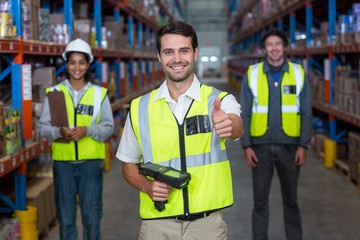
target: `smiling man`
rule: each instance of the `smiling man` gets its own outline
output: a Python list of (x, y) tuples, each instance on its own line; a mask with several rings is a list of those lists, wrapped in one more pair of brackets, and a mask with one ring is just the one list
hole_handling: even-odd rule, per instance
[[(156, 38), (158, 59), (167, 78), (159, 88), (132, 101), (116, 157), (122, 161), (123, 174), (129, 184), (140, 191), (140, 215), (143, 220), (139, 234), (139, 240), (164, 240), (168, 239), (177, 240), (186, 239), (223, 240), (227, 239), (227, 226), (222, 217), (220, 210), (229, 207), (233, 204), (232, 181), (229, 160), (227, 156), (225, 143), (226, 139), (239, 139), (243, 133), (242, 122), (240, 115), (240, 106), (234, 96), (209, 86), (200, 83), (194, 73), (194, 66), (198, 53), (198, 45), (196, 33), (191, 26), (181, 21), (173, 21), (159, 29)], [(180, 190), (171, 187), (165, 183), (147, 178), (139, 174), (139, 165), (150, 162), (184, 171), (192, 175), (188, 186)], [(165, 208), (158, 210), (154, 206), (154, 201), (164, 202)]]
[(312, 110), (309, 84), (305, 76), (303, 68), (298, 64), (287, 61), (285, 54), (288, 41), (285, 33), (277, 29), (272, 29), (263, 36), (261, 42), (266, 61), (250, 66), (242, 82), (242, 87), (240, 97), (240, 102), (243, 107), (244, 135), (241, 141), (245, 154), (246, 163), (252, 169), (254, 202), (252, 217), (252, 231), (254, 240), (268, 240), (269, 210), (269, 195), (274, 169), (276, 169), (280, 179), (283, 202), (285, 229), (288, 240), (302, 240), (302, 230), (300, 212), (297, 200), (297, 190), (300, 168), (306, 161), (306, 149), (310, 141)]

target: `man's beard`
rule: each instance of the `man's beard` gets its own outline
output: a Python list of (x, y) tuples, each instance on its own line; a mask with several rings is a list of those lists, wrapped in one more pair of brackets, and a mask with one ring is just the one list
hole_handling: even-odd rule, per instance
[(189, 69), (183, 74), (179, 76), (175, 76), (169, 72), (166, 68), (163, 68), (164, 73), (166, 77), (170, 80), (174, 82), (181, 82), (187, 79), (193, 72), (193, 68)]

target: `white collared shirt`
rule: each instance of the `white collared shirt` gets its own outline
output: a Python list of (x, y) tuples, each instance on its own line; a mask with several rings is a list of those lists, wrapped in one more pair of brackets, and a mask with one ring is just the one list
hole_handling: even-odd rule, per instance
[[(193, 100), (198, 101), (200, 100), (200, 88), (201, 84), (194, 74), (194, 79), (191, 85), (187, 91), (183, 94), (178, 97), (178, 102), (177, 102), (171, 98), (168, 88), (166, 84), (166, 79), (161, 85), (157, 93), (154, 97), (154, 101), (159, 100), (157, 99), (165, 98), (169, 105), (179, 124), (183, 123), (185, 115), (190, 105)], [(142, 156), (139, 145), (137, 141), (133, 130), (131, 124), (129, 116), (127, 116), (124, 128), (119, 146), (116, 155), (118, 159), (124, 162), (131, 163), (139, 163), (143, 161)], [(230, 94), (222, 99), (221, 104), (221, 109), (226, 113), (232, 113), (240, 116), (241, 110), (240, 104), (236, 100), (236, 98)]]

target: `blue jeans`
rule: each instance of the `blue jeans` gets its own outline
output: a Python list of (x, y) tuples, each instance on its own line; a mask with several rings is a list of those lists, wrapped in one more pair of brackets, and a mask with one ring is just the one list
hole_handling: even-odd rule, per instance
[(264, 240), (268, 239), (269, 211), (269, 196), (274, 170), (274, 166), (278, 174), (280, 182), (283, 205), (284, 219), (286, 236), (288, 240), (302, 240), (302, 229), (300, 211), (297, 201), (298, 180), (300, 171), (300, 167), (294, 163), (297, 146), (293, 145), (273, 144), (266, 144), (253, 146), (252, 147), (258, 157), (257, 167), (252, 169), (254, 197), (254, 206), (252, 214), (252, 231), (254, 240)]
[[(77, 240), (78, 236), (76, 223), (77, 201), (79, 203), (83, 227), (83, 240), (100, 240), (100, 223), (102, 216), (102, 200), (103, 178), (103, 171), (102, 169), (103, 161), (99, 160), (90, 160), (75, 164), (67, 162), (58, 161), (54, 161), (53, 167), (56, 205), (57, 216), (60, 224), (60, 240)], [(77, 200), (77, 196), (80, 198)]]

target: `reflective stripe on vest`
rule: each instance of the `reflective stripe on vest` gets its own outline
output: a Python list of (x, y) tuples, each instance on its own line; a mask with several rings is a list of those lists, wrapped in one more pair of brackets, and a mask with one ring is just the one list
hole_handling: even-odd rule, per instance
[[(74, 106), (73, 100), (67, 87), (63, 84), (59, 84), (54, 87), (48, 88), (46, 92), (53, 91), (60, 91), (64, 93), (69, 126), (79, 127), (82, 126), (89, 126), (99, 123), (101, 104), (105, 97), (107, 90), (104, 88), (94, 85), (86, 89), (76, 108)], [(76, 142), (65, 143), (54, 141), (52, 144), (52, 154), (53, 160), (62, 161), (89, 160), (96, 159), (105, 159), (105, 146), (103, 142), (96, 141), (89, 137), (85, 136), (80, 141)]]
[[(194, 100), (186, 116), (183, 126), (183, 130), (179, 127), (175, 118), (165, 99), (153, 100), (158, 90), (155, 90), (137, 99), (132, 102), (130, 112), (132, 125), (143, 155), (144, 162), (150, 162), (159, 163), (165, 166), (170, 166), (177, 169), (181, 169), (181, 161), (185, 161), (186, 169), (191, 175), (191, 180), (188, 188), (189, 196), (184, 196), (182, 190), (173, 189), (170, 195), (164, 211), (160, 212), (154, 209), (154, 204), (150, 197), (144, 193), (140, 193), (140, 214), (143, 219), (148, 219), (182, 215), (186, 213), (195, 213), (207, 211), (211, 209), (220, 209), (232, 205), (233, 201), (231, 175), (228, 158), (226, 151), (225, 140), (217, 137), (211, 121), (211, 114), (216, 97), (223, 97), (226, 93), (218, 91), (210, 87), (202, 85), (201, 90), (201, 101)], [(198, 133), (187, 135), (187, 130), (196, 125)], [(186, 157), (182, 160), (180, 144), (184, 147)], [(184, 142), (180, 141), (183, 137)], [(209, 128), (206, 127), (208, 123)]]
[[(300, 95), (304, 82), (304, 72), (301, 66), (297, 64), (289, 62), (289, 72), (285, 72), (281, 81), (281, 99), (282, 107), (281, 105), (282, 119), (282, 127), (285, 134), (291, 137), (296, 137), (300, 136)], [(269, 89), (266, 73), (263, 72), (263, 62), (256, 64), (249, 67), (248, 76), (248, 83), (253, 95), (253, 101), (251, 123), (250, 132), (251, 136), (258, 137), (263, 136), (266, 132), (268, 127)]]

